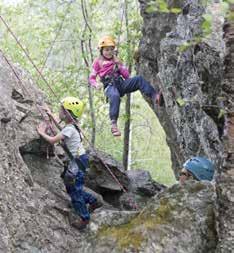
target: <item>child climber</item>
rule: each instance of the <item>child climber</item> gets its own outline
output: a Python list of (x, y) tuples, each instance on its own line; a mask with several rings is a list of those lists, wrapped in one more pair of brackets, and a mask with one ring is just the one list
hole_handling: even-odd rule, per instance
[(92, 71), (89, 78), (89, 84), (93, 86), (98, 89), (102, 86), (95, 81), (98, 75), (104, 86), (104, 92), (109, 102), (109, 115), (111, 122), (111, 131), (114, 136), (120, 136), (121, 134), (120, 130), (118, 129), (117, 122), (119, 116), (120, 98), (126, 94), (139, 90), (143, 94), (150, 98), (154, 106), (155, 104), (160, 105), (160, 101), (161, 95), (141, 76), (136, 76), (132, 78), (129, 78), (129, 71), (115, 55), (115, 43), (114, 39), (110, 36), (104, 36), (100, 41), (98, 47), (100, 51), (100, 56), (94, 60), (93, 64)]
[[(45, 133), (47, 127), (43, 124), (40, 124), (37, 129), (38, 133), (47, 141), (52, 144), (62, 141), (64, 142), (65, 146), (69, 151), (71, 160), (68, 165), (64, 170), (61, 176), (62, 176), (67, 192), (71, 199), (72, 205), (76, 212), (81, 218), (81, 220), (77, 227), (81, 230), (85, 228), (89, 222), (90, 218), (90, 215), (88, 210), (86, 204), (89, 204), (90, 210), (94, 210), (97, 206), (97, 199), (89, 193), (88, 193), (83, 190), (84, 182), (84, 176), (85, 170), (88, 166), (88, 157), (86, 153), (82, 143), (82, 139), (79, 130), (74, 126), (78, 119), (82, 115), (84, 106), (83, 102), (76, 98), (72, 97), (67, 97), (62, 100), (62, 104), (60, 108), (59, 115), (60, 120), (65, 122), (65, 127), (56, 135), (52, 137)], [(46, 108), (47, 114), (53, 117), (50, 111)]]

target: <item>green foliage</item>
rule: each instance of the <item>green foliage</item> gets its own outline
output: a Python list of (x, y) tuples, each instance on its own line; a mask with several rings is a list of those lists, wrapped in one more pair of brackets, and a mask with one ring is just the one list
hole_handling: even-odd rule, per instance
[(177, 98), (176, 101), (179, 106), (182, 107), (185, 105), (185, 100), (184, 100), (181, 98)]
[(154, 0), (149, 2), (146, 8), (146, 12), (150, 14), (150, 13), (159, 12), (166, 13), (170, 13), (179, 14), (182, 10), (180, 8), (176, 8), (174, 7), (170, 8), (165, 0)]
[(192, 40), (188, 41), (186, 41), (180, 45), (177, 49), (177, 51), (181, 53), (185, 52), (185, 51), (193, 46), (195, 46), (195, 45), (200, 43), (202, 41), (202, 37), (194, 37)]
[(234, 4), (234, 0), (225, 0), (223, 1), (230, 4)]
[(204, 14), (203, 16), (204, 20), (202, 24), (202, 28), (204, 36), (207, 36), (211, 34), (212, 30), (212, 21), (213, 19), (211, 15), (209, 14)]
[(218, 119), (223, 118), (226, 113), (227, 112), (223, 109), (220, 109), (218, 117)]

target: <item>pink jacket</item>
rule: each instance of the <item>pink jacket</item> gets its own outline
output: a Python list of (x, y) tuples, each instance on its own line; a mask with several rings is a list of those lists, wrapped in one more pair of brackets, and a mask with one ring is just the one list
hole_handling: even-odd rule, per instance
[[(92, 71), (89, 77), (89, 84), (95, 87), (97, 86), (97, 85), (96, 79), (98, 75), (101, 78), (105, 77), (107, 75), (112, 73), (116, 63), (115, 62), (113, 59), (109, 60), (103, 59), (99, 57), (95, 59), (92, 66)], [(129, 72), (127, 68), (122, 64), (118, 64), (118, 68), (120, 75), (122, 75), (124, 79), (130, 78), (129, 77)]]

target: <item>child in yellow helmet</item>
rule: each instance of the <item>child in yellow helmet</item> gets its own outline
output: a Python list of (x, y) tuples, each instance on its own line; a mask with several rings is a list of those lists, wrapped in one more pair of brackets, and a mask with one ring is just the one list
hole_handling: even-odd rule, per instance
[(119, 116), (120, 98), (126, 94), (139, 90), (148, 97), (152, 100), (153, 105), (160, 105), (162, 101), (161, 94), (154, 89), (151, 84), (146, 81), (142, 76), (136, 76), (129, 79), (129, 71), (123, 64), (115, 55), (114, 51), (116, 46), (115, 41), (111, 36), (104, 36), (99, 42), (98, 47), (100, 51), (100, 56), (94, 60), (92, 67), (92, 71), (89, 78), (89, 84), (98, 89), (101, 87), (96, 80), (97, 76), (99, 76), (104, 86), (104, 92), (109, 102), (109, 115), (111, 122), (111, 131), (114, 136), (120, 136), (121, 134), (117, 126), (117, 121)]
[[(40, 124), (37, 129), (38, 133), (47, 141), (52, 144), (62, 141), (64, 142), (71, 155), (72, 159), (67, 166), (62, 174), (62, 176), (67, 192), (70, 196), (73, 207), (77, 213), (81, 218), (80, 224), (78, 224), (78, 229), (84, 229), (89, 222), (90, 218), (90, 215), (88, 210), (86, 204), (90, 204), (90, 209), (94, 210), (97, 205), (97, 199), (89, 193), (88, 193), (83, 190), (84, 182), (84, 175), (85, 171), (88, 166), (88, 157), (83, 146), (82, 142), (82, 138), (80, 133), (74, 124), (76, 120), (80, 118), (83, 112), (84, 106), (83, 102), (76, 98), (72, 97), (68, 97), (62, 100), (62, 104), (60, 108), (59, 115), (60, 120), (65, 121), (65, 127), (58, 134), (54, 136), (50, 136), (45, 133), (46, 127), (44, 124)], [(52, 116), (51, 112), (47, 108), (47, 113)]]

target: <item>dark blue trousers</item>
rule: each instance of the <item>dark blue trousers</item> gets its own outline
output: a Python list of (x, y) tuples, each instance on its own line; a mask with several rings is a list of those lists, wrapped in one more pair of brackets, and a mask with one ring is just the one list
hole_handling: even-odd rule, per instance
[(156, 93), (155, 89), (152, 87), (150, 83), (145, 80), (142, 76), (135, 76), (135, 77), (120, 81), (119, 80), (112, 84), (107, 86), (105, 90), (105, 95), (107, 96), (109, 103), (109, 116), (112, 121), (117, 121), (117, 120), (119, 116), (120, 98), (125, 95), (125, 94), (134, 92), (138, 90), (144, 95), (148, 97), (153, 99)]
[[(84, 172), (80, 169), (79, 169), (74, 179), (74, 181), (69, 180), (69, 182), (66, 182), (66, 180), (64, 180), (66, 189), (71, 199), (72, 205), (75, 210), (80, 217), (84, 220), (88, 220), (90, 219), (90, 215), (87, 208), (86, 204), (92, 204), (96, 202), (97, 200), (92, 194), (85, 192), (83, 188), (84, 184)], [(87, 155), (83, 155), (79, 158), (87, 169), (88, 164), (88, 160)]]

